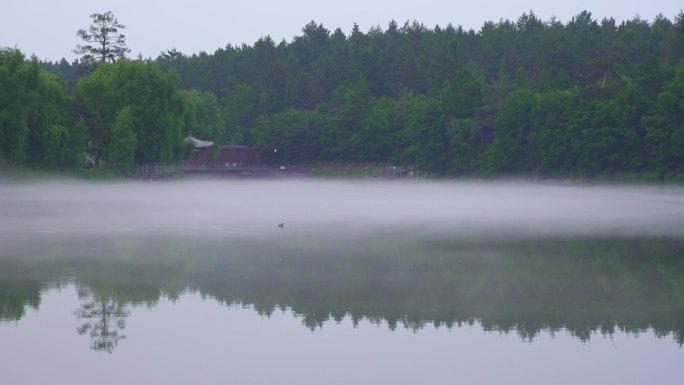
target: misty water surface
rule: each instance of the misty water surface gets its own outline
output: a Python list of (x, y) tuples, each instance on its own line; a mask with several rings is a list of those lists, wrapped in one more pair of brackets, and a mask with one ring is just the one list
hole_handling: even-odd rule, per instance
[(210, 228), (214, 227), (235, 232), (264, 232), (283, 222), (291, 231), (316, 231), (324, 228), (340, 233), (396, 229), (411, 229), (423, 232), (435, 231), (453, 235), (464, 234), (468, 231), (519, 234), (551, 233), (563, 235), (576, 234), (635, 234), (680, 235), (684, 232), (684, 192), (679, 187), (581, 187), (511, 183), (385, 183), (298, 181), (268, 181), (221, 180), (186, 182), (97, 184), (71, 183), (49, 183), (0, 186), (0, 231), (115, 231), (155, 228), (173, 229), (187, 227)]
[(145, 382), (333, 384), (346, 383), (642, 383), (679, 384), (684, 352), (684, 190), (677, 187), (612, 187), (487, 183), (272, 181), (219, 180), (130, 183), (42, 183), (0, 185), (0, 382), (18, 384), (54, 382), (89, 383), (97, 375), (99, 383)]

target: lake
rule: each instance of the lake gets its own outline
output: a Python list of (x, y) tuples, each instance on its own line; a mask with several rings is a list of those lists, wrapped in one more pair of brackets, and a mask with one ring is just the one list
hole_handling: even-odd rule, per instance
[(0, 384), (70, 383), (317, 384), (549, 384), (608, 383), (631, 384), (681, 384), (684, 349), (684, 187), (594, 186), (505, 182), (391, 182), (229, 179), (208, 181), (93, 183), (59, 181), (0, 185)]

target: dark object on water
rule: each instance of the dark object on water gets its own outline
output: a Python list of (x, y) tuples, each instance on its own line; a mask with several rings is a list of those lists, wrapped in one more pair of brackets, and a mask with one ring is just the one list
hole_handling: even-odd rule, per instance
[(284, 223), (281, 223), (277, 225), (278, 227), (283, 228), (284, 228)]

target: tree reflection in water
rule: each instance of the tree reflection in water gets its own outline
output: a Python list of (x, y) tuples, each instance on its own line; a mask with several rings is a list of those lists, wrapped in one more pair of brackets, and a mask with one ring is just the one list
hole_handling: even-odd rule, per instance
[(77, 331), (91, 336), (93, 350), (112, 352), (123, 338), (129, 309), (142, 305), (153, 307), (162, 298), (177, 299), (179, 293), (190, 292), (228, 304), (250, 306), (264, 317), (284, 308), (301, 317), (304, 325), (312, 330), (349, 316), (355, 324), (364, 319), (377, 323), (385, 322), (391, 330), (404, 326), (415, 331), (431, 325), (450, 328), (478, 323), (486, 331), (516, 333), (529, 342), (545, 331), (552, 333), (564, 331), (585, 342), (597, 334), (653, 332), (658, 336), (672, 338), (681, 346), (684, 342), (684, 237), (590, 237), (490, 238), (412, 233), (371, 234), (353, 239), (323, 232), (317, 238), (307, 234), (282, 237), (229, 237), (213, 234), (152, 232), (139, 234), (55, 234), (0, 237), (0, 320), (21, 320), (29, 307), (37, 308), (46, 282), (62, 282), (65, 270), (75, 277), (82, 305), (74, 313), (82, 323)]
[(74, 315), (80, 320), (85, 322), (77, 328), (78, 335), (83, 335), (88, 334), (92, 340), (91, 345), (91, 349), (97, 351), (104, 351), (111, 353), (118, 344), (119, 341), (125, 339), (125, 335), (122, 333), (126, 326), (126, 318), (130, 313), (123, 304), (117, 303), (111, 298), (101, 298), (94, 294), (87, 288), (80, 286), (78, 288), (78, 295), (81, 302), (80, 308), (74, 311)]

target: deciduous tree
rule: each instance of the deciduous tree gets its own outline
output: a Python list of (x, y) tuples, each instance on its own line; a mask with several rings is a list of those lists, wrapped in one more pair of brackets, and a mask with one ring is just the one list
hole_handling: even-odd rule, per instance
[(119, 112), (112, 128), (112, 136), (110, 146), (109, 144), (108, 158), (111, 168), (118, 172), (123, 173), (129, 172), (133, 165), (135, 152), (137, 144), (137, 137), (133, 130), (134, 122), (130, 107), (125, 107)]

